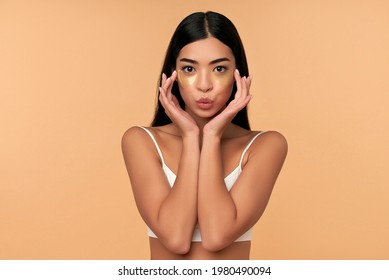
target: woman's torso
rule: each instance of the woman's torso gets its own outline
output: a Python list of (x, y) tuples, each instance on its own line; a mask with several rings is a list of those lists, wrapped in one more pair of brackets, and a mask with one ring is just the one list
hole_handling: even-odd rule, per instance
[[(249, 259), (251, 241), (234, 242), (224, 249), (218, 252), (210, 252), (205, 250), (202, 246), (201, 242), (192, 242), (190, 252), (184, 255), (178, 255), (168, 251), (157, 238), (149, 237), (151, 259), (240, 259)], [(239, 165), (243, 151), (247, 145), (257, 133), (245, 130), (232, 124), (231, 127), (222, 139), (221, 144), (224, 177), (230, 174)], [(173, 125), (167, 125), (165, 126), (149, 128), (162, 152), (165, 164), (176, 174), (177, 174), (182, 145), (181, 137)], [(242, 168), (247, 161), (248, 152), (242, 159)]]

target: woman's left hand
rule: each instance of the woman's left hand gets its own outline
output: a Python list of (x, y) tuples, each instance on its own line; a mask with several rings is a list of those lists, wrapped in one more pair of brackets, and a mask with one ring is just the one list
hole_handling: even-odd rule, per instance
[(236, 82), (237, 90), (234, 98), (221, 113), (217, 115), (204, 126), (203, 133), (221, 137), (225, 129), (239, 111), (243, 109), (248, 104), (251, 99), (251, 95), (249, 93), (252, 77), (241, 77), (238, 70), (235, 70), (234, 77)]

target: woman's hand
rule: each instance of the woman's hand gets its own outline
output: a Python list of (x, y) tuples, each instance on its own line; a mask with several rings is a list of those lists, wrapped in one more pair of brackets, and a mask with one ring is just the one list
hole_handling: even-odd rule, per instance
[(175, 70), (169, 78), (164, 74), (162, 76), (162, 84), (159, 88), (160, 93), (159, 98), (160, 101), (165, 110), (165, 112), (174, 124), (181, 130), (182, 136), (193, 133), (199, 136), (199, 128), (193, 118), (186, 112), (181, 108), (177, 99), (171, 92), (173, 83), (177, 76), (177, 72)]
[(237, 87), (237, 90), (234, 98), (221, 113), (217, 115), (210, 121), (204, 126), (204, 134), (212, 135), (221, 137), (225, 129), (239, 111), (244, 108), (248, 104), (251, 99), (251, 95), (249, 95), (249, 91), (252, 79), (251, 75), (247, 78), (248, 77), (241, 77), (238, 70), (235, 70), (234, 75)]

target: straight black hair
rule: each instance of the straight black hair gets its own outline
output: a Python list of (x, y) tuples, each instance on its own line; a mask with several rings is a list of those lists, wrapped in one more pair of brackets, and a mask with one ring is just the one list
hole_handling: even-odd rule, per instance
[[(198, 12), (191, 14), (182, 20), (176, 29), (167, 48), (166, 54), (160, 76), (164, 73), (169, 77), (176, 65), (176, 60), (182, 48), (187, 45), (196, 41), (212, 37), (216, 38), (231, 49), (236, 61), (236, 67), (239, 71), (241, 76), (249, 77), (248, 65), (243, 45), (237, 30), (232, 22), (225, 16), (215, 12), (209, 11), (207, 12)], [(158, 101), (153, 120), (151, 126), (159, 126), (171, 123), (170, 119), (166, 114), (164, 109), (158, 98)], [(247, 106), (237, 113), (237, 114), (231, 122), (241, 127), (250, 130), (250, 128), (247, 111)], [(180, 93), (177, 82), (175, 81), (172, 88), (172, 92), (178, 100), (181, 107), (185, 109), (185, 105)], [(228, 103), (233, 100), (237, 89), (235, 82)], [(158, 83), (161, 87), (161, 77)], [(157, 88), (157, 95), (159, 95), (159, 91)]]

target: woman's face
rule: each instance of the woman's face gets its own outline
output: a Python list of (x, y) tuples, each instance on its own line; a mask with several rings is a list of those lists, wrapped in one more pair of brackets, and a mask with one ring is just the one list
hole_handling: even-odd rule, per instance
[(211, 118), (225, 108), (227, 102), (231, 94), (234, 83), (234, 71), (236, 67), (235, 59), (231, 49), (216, 38), (211, 37), (191, 43), (182, 48), (176, 61), (176, 67), (178, 84), (181, 95), (186, 105), (185, 110), (190, 113), (203, 118)]

